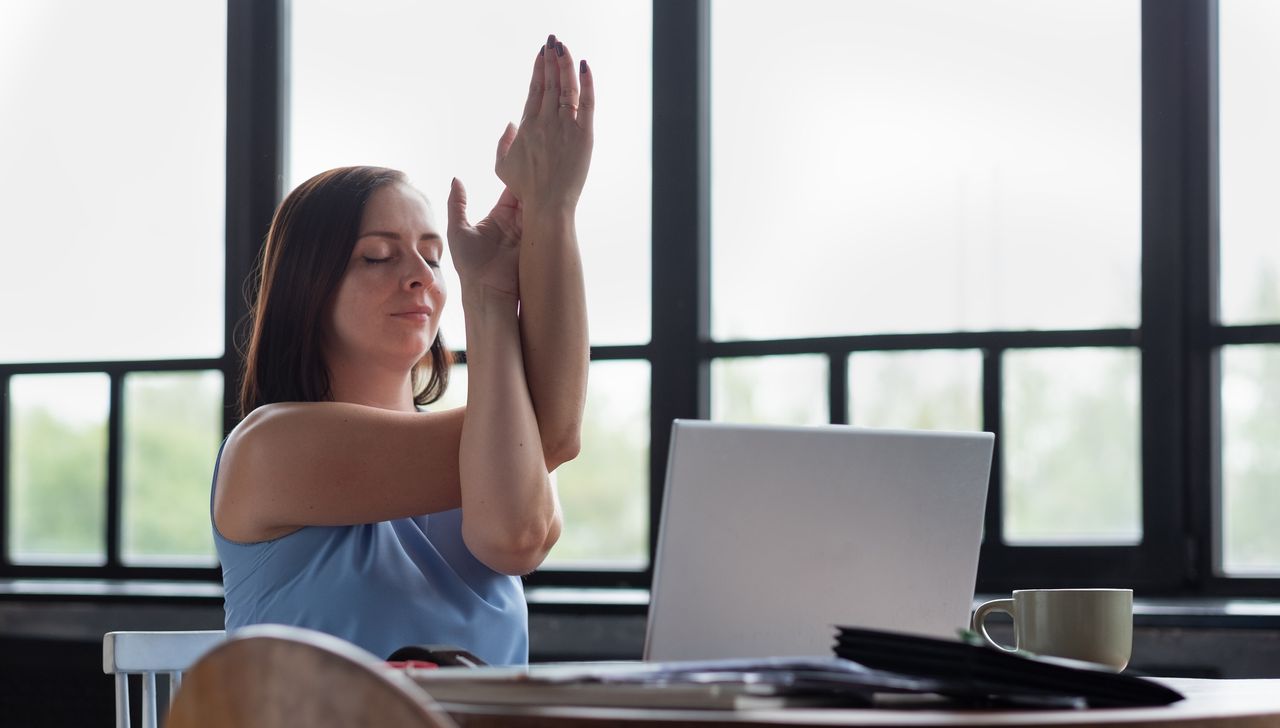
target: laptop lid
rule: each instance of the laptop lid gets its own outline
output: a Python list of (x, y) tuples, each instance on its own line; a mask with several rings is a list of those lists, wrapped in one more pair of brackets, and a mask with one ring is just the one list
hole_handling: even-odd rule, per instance
[(847, 426), (783, 427), (676, 420), (673, 426), (645, 644), (646, 661), (831, 654), (836, 624), (948, 637), (967, 624), (972, 603), (994, 435), (987, 434), (864, 429)]

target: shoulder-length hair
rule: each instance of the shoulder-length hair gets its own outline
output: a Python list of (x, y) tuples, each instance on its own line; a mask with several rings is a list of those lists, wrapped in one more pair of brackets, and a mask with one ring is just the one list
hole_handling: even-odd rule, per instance
[[(250, 331), (239, 395), (239, 414), (242, 418), (257, 407), (274, 402), (299, 401), (327, 401), (332, 398), (330, 374), (323, 356), (324, 318), (345, 271), (356, 242), (365, 204), (376, 190), (388, 184), (408, 184), (404, 173), (382, 167), (357, 166), (333, 169), (314, 176), (289, 193), (274, 214), (260, 263), (256, 298), (246, 322)], [(415, 405), (426, 405), (440, 398), (447, 386), (451, 357), (439, 332), (426, 355), (412, 370)]]

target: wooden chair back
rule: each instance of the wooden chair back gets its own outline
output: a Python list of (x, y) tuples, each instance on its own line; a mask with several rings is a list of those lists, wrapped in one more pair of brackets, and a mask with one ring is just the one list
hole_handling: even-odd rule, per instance
[(385, 728), (453, 728), (455, 722), (413, 681), (368, 652), (338, 638), (311, 630), (277, 625), (261, 625), (237, 631), (227, 641), (210, 651), (186, 672), (166, 722), (167, 728), (320, 728), (362, 726)]

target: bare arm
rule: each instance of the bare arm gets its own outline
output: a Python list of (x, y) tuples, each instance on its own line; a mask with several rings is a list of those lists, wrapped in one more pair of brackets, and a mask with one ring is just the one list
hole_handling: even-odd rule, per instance
[(559, 536), (561, 518), (558, 501), (549, 481), (541, 440), (523, 368), (515, 296), (488, 287), (462, 285), (468, 347), (468, 405), (462, 431), (460, 455), (461, 495), (463, 513), (462, 536), (473, 555), (498, 572), (521, 575), (537, 568)]
[(573, 216), (555, 213), (535, 215), (526, 212), (522, 255), (520, 261), (520, 328), (527, 381), (540, 430), (545, 438), (547, 467), (552, 470), (578, 455), (589, 365), (589, 350), (584, 282)]
[(344, 525), (375, 522), (453, 509), (462, 504), (458, 458), (464, 410), (458, 409), (437, 413), (407, 413), (339, 402), (275, 403), (255, 409), (231, 433), (224, 448), (215, 491), (214, 520), (222, 534), (236, 541), (258, 541), (281, 536), (307, 525)]
[(498, 172), (518, 196), (522, 209), (523, 236), (519, 264), (520, 328), (527, 381), (547, 457), (549, 470), (578, 455), (589, 365), (589, 342), (584, 279), (575, 223), (576, 208), (589, 166), (593, 138), (594, 84), (586, 64), (577, 68), (567, 46), (550, 42), (535, 62), (520, 131), (499, 147)]

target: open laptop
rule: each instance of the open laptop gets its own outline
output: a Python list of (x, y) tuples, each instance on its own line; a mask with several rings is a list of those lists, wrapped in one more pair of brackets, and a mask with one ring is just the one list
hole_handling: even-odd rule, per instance
[(859, 626), (950, 638), (967, 624), (972, 603), (994, 436), (990, 434), (865, 429), (847, 426), (783, 427), (676, 420), (673, 427), (644, 651), (645, 660), (658, 661), (831, 654), (836, 625)]

